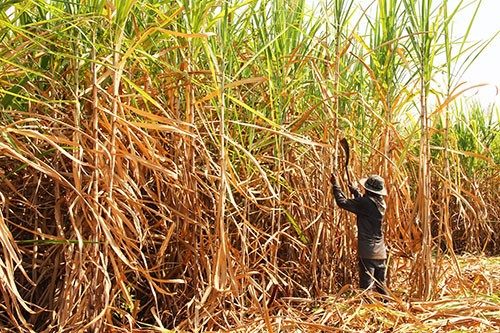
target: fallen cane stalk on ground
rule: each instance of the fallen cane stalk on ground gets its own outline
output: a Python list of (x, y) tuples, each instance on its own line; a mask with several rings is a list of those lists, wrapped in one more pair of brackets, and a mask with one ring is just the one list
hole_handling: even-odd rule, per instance
[[(454, 40), (445, 29), (456, 11), (426, 0), (424, 10), (409, 16), (408, 8), (422, 8), (424, 1), (378, 1), (375, 15), (361, 15), (353, 1), (324, 2), (312, 16), (304, 1), (177, 1), (81, 1), (37, 1), (0, 4), (0, 101), (1, 105), (0, 170), (2, 201), (0, 252), (0, 327), (26, 332), (123, 331), (163, 329), (208, 330), (360, 330), (392, 326), (400, 330), (467, 327), (487, 330), (498, 326), (498, 281), (483, 273), (488, 264), (476, 271), (453, 260), (453, 250), (498, 252), (498, 112), (498, 108), (482, 109), (479, 105), (456, 102), (465, 87), (449, 79), (447, 91), (440, 91), (431, 78), (442, 66), (427, 59), (433, 52), (446, 51), (451, 59), (473, 59), (484, 45)], [(384, 175), (390, 191), (386, 235), (392, 254), (389, 270), (394, 299), (385, 306), (353, 289), (356, 284), (354, 218), (333, 209), (328, 179), (332, 168), (343, 160), (338, 141), (340, 131), (351, 143), (351, 168), (357, 176), (376, 172)], [(424, 94), (436, 94), (441, 104), (423, 114), (423, 106), (413, 101)], [(445, 190), (422, 195), (424, 186)], [(422, 162), (429, 166), (428, 179), (420, 173)], [(453, 301), (459, 300), (471, 305), (468, 309)]]

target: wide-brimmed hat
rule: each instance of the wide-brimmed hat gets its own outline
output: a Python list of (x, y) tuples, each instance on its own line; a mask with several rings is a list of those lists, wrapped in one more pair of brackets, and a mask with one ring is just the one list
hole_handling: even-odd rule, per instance
[(384, 179), (378, 175), (370, 175), (369, 177), (360, 179), (359, 182), (366, 190), (371, 192), (377, 194), (385, 196), (387, 195), (387, 191), (384, 185)]

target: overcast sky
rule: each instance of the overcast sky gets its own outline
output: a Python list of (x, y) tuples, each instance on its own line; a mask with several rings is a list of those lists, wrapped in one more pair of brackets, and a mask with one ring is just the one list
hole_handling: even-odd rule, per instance
[[(499, 34), (475, 61), (468, 70), (462, 77), (463, 81), (470, 85), (483, 84), (489, 84), (486, 86), (472, 90), (466, 95), (474, 95), (480, 98), (483, 105), (487, 105), (494, 102), (500, 105), (500, 35)], [(481, 0), (481, 5), (469, 37), (469, 41), (481, 41), (490, 38), (500, 31), (500, 0)], [(468, 6), (458, 13), (453, 26), (453, 32), (456, 37), (463, 35), (473, 13), (474, 6)], [(355, 0), (361, 7), (365, 8), (376, 1), (372, 0)], [(320, 4), (325, 0), (307, 0), (307, 2), (313, 6)], [(455, 7), (460, 0), (448, 0), (450, 7)], [(469, 4), (478, 0), (464, 0), (464, 4)], [(330, 2), (334, 0), (326, 0), (326, 1)]]

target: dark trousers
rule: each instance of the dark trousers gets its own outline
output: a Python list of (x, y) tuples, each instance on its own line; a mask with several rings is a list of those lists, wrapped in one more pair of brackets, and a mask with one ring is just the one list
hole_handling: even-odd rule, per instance
[(385, 283), (386, 261), (385, 259), (373, 259), (359, 258), (359, 272), (360, 288), (365, 289), (371, 288), (373, 284), (375, 284), (375, 288), (378, 293), (386, 295)]

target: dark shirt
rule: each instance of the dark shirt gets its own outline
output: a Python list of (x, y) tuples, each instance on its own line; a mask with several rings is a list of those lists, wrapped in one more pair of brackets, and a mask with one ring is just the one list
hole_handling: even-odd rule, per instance
[(333, 193), (335, 200), (339, 207), (356, 214), (357, 218), (358, 238), (358, 255), (360, 258), (373, 259), (386, 259), (387, 255), (382, 228), (382, 224), (386, 208), (385, 202), (382, 196), (367, 191), (363, 197), (358, 190), (353, 191), (354, 199), (347, 199), (338, 184), (333, 184)]

